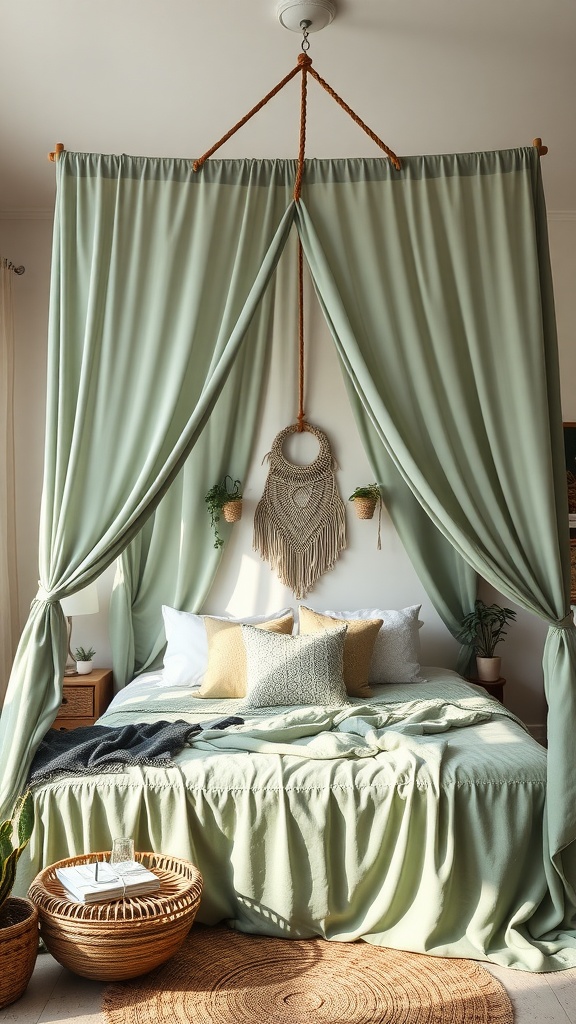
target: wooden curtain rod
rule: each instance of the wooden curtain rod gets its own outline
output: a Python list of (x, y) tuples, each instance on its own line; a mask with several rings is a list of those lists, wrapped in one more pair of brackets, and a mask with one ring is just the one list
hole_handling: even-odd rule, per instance
[[(277, 87), (273, 90), (254, 108), (228, 133), (199, 160), (195, 161), (194, 170), (198, 170), (202, 163), (264, 105), (275, 94), (302, 69), (301, 64), (295, 67)], [(48, 154), (48, 160), (54, 162), (65, 149), (64, 144), (58, 141), (55, 146), (55, 150)], [(532, 143), (537, 149), (540, 156), (546, 155), (549, 151), (547, 146), (543, 145), (541, 137), (535, 137)], [(314, 78), (319, 81), (319, 76), (309, 68), (308, 69)], [(372, 134), (361, 121), (361, 125), (368, 134)], [(322, 80), (321, 83), (326, 89), (326, 84)], [(384, 148), (384, 144), (377, 140), (380, 145)]]

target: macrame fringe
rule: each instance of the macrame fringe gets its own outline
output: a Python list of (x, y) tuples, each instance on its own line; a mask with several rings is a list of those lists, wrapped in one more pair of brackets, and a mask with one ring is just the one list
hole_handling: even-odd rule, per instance
[(266, 505), (260, 502), (257, 508), (254, 519), (254, 546), (277, 573), (280, 580), (293, 591), (297, 599), (303, 599), (313, 587), (319, 577), (334, 567), (341, 551), (346, 547), (345, 511), (342, 501), (339, 508), (335, 503), (333, 517), (305, 549), (296, 550), (288, 538), (277, 532), (272, 518)]

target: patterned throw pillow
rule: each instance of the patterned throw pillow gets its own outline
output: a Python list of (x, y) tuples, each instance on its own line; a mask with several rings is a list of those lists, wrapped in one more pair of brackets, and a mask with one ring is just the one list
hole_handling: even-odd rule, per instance
[(347, 701), (347, 693), (343, 678), (343, 656), (347, 625), (308, 636), (287, 636), (263, 631), (243, 624), (242, 631), (247, 655), (247, 695), (244, 707), (258, 707), (299, 705), (339, 705)]
[[(241, 698), (246, 695), (247, 685), (247, 671), (246, 652), (240, 624), (206, 616), (204, 621), (208, 642), (208, 663), (201, 687), (193, 696), (203, 698)], [(251, 628), (285, 634), (291, 634), (293, 626), (293, 615), (291, 613), (280, 618), (256, 624)]]
[(344, 624), (348, 626), (345, 639), (343, 661), (343, 676), (348, 695), (368, 699), (372, 694), (368, 681), (370, 667), (375, 643), (380, 629), (383, 624), (383, 619), (351, 619), (347, 621), (322, 614), (302, 605), (299, 610), (300, 635), (316, 634), (327, 629), (335, 629)]
[(378, 634), (374, 648), (368, 680), (370, 684), (413, 682), (420, 682), (424, 680), (420, 670), (420, 649), (419, 630), (422, 624), (419, 618), (421, 604), (398, 610), (364, 609), (352, 611), (323, 611), (325, 615), (341, 620), (382, 618), (383, 622)]

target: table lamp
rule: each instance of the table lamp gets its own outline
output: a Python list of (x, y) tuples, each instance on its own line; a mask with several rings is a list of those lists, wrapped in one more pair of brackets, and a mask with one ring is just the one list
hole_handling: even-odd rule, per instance
[(67, 618), (68, 630), (68, 652), (64, 675), (69, 676), (77, 674), (76, 663), (71, 650), (72, 616), (91, 614), (99, 612), (98, 594), (96, 582), (90, 584), (85, 588), (68, 597), (62, 598), (61, 603), (62, 610)]

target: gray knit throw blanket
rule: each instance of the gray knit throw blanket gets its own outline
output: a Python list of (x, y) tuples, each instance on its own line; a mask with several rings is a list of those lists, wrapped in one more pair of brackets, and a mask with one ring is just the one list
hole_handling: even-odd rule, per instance
[(298, 425), (294, 424), (281, 431), (274, 440), (268, 457), (270, 467), (263, 495), (255, 510), (253, 546), (277, 573), (281, 581), (293, 590), (296, 598), (301, 599), (310, 591), (319, 577), (334, 566), (341, 551), (346, 545), (345, 506), (339, 493), (334, 473), (335, 463), (327, 437), (321, 430), (305, 422), (302, 429), (315, 435), (321, 448), (316, 459), (309, 465), (298, 465), (288, 462), (281, 449), (287, 436), (298, 431)]

